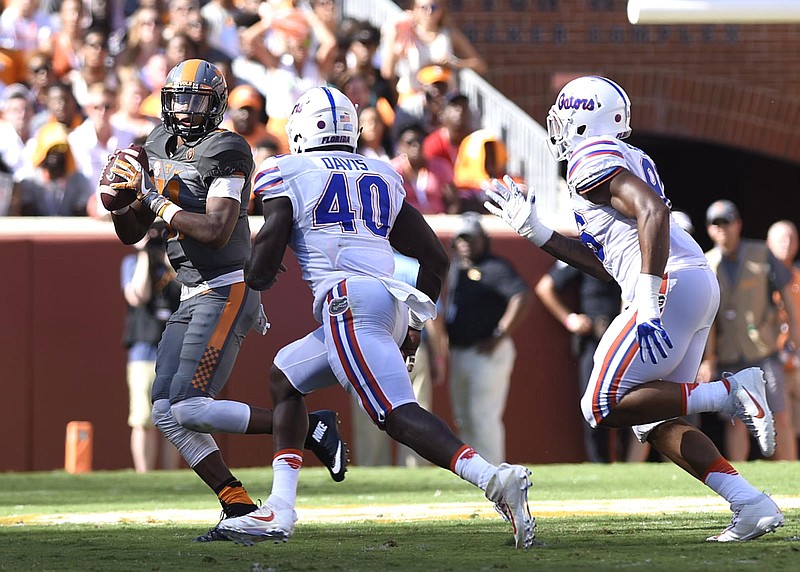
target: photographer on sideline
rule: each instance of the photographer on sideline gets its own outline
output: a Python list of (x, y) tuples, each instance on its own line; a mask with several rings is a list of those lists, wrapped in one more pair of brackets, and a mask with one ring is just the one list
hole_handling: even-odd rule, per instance
[[(164, 232), (166, 226), (154, 224), (142, 240), (134, 245), (136, 252), (126, 256), (121, 263), (121, 282), (124, 297), (128, 307), (125, 322), (123, 341), (128, 350), (127, 381), (129, 392), (129, 412), (128, 423), (131, 428), (130, 445), (135, 471), (142, 473), (156, 468), (160, 438), (151, 420), (151, 391), (155, 376), (155, 365), (157, 346), (167, 321), (178, 306), (181, 286), (176, 280), (176, 275), (166, 257)], [(162, 469), (178, 469), (179, 456), (176, 449), (172, 447), (163, 447)]]

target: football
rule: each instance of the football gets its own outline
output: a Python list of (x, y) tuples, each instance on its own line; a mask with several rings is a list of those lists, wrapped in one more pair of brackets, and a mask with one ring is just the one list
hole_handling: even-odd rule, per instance
[(113, 183), (118, 183), (125, 182), (126, 179), (112, 171), (117, 156), (122, 153), (128, 155), (130, 159), (137, 162), (144, 167), (145, 172), (149, 171), (149, 166), (146, 151), (142, 146), (132, 145), (125, 149), (115, 151), (108, 159), (101, 172), (99, 183), (99, 188), (100, 196), (103, 206), (109, 211), (117, 210), (129, 205), (135, 200), (137, 193), (135, 189), (116, 189), (110, 186)]

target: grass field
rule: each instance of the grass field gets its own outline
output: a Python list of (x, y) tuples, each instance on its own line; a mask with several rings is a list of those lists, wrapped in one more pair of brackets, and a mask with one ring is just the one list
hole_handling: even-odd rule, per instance
[[(339, 571), (606, 570), (756, 570), (765, 572), (800, 569), (800, 463), (741, 463), (736, 468), (755, 485), (770, 492), (784, 509), (787, 526), (754, 542), (731, 544), (704, 543), (705, 538), (727, 526), (731, 514), (723, 501), (670, 463), (530, 466), (534, 483), (529, 495), (532, 512), (537, 519), (537, 545), (526, 551), (514, 550), (510, 526), (501, 520), (478, 490), (443, 469), (351, 468), (344, 483), (333, 483), (323, 469), (304, 469), (299, 492), (297, 528), (289, 543), (242, 547), (229, 542), (198, 544), (190, 540), (216, 522), (219, 505), (191, 471), (159, 472), (139, 476), (130, 471), (69, 475), (62, 472), (0, 474), (0, 570), (71, 571), (288, 571), (292, 570)], [(235, 470), (254, 497), (267, 498), (272, 474), (268, 468)]]

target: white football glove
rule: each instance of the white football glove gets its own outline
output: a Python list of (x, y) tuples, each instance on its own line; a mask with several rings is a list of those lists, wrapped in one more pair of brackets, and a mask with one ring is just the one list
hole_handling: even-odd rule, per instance
[(536, 214), (535, 199), (535, 193), (531, 187), (526, 198), (511, 177), (504, 175), (505, 185), (496, 179), (491, 179), (491, 184), (485, 191), (489, 199), (484, 204), (486, 209), (503, 220), (519, 234), (537, 246), (541, 246), (551, 238), (553, 230), (543, 225)]

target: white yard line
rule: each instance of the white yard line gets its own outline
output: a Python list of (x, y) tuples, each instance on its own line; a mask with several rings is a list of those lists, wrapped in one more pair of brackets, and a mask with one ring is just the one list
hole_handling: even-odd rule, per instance
[[(297, 509), (299, 522), (313, 523), (361, 521), (389, 522), (423, 520), (475, 518), (499, 518), (488, 502), (473, 503), (454, 503), (325, 507), (301, 507)], [(535, 517), (564, 516), (577, 514), (592, 515), (653, 514), (715, 512), (728, 512), (730, 507), (719, 498), (670, 497), (659, 499), (640, 499), (561, 501), (530, 501), (531, 512)], [(172, 523), (214, 523), (219, 517), (219, 510), (167, 510), (146, 511), (120, 511), (101, 513), (42, 514), (0, 517), (0, 526), (56, 524), (114, 524), (129, 523), (158, 525)], [(800, 509), (800, 497), (785, 497), (777, 495), (773, 497), (782, 509)]]

